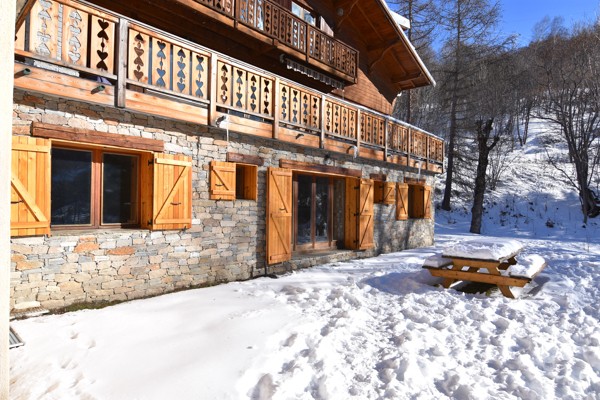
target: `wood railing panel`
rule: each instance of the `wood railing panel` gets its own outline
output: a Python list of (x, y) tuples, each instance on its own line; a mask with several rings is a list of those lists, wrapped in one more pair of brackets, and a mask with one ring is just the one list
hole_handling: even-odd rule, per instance
[(339, 103), (327, 98), (325, 101), (324, 122), (325, 132), (328, 134), (337, 136), (351, 140), (356, 140), (357, 136), (357, 118), (358, 110), (347, 105)]
[(280, 82), (279, 95), (280, 95), (279, 102), (280, 110), (279, 119), (282, 123), (292, 125), (303, 128), (316, 131), (320, 129), (320, 117), (321, 107), (320, 96), (317, 94), (290, 84)]
[(385, 119), (377, 115), (366, 112), (362, 112), (361, 115), (361, 142), (376, 146), (381, 148), (385, 147), (385, 126), (386, 122)]
[(116, 71), (114, 70), (115, 42), (115, 24), (112, 22), (95, 15), (91, 15), (91, 24), (90, 40), (89, 44), (90, 48), (90, 68), (92, 68), (105, 71), (112, 74)]
[(137, 81), (137, 82), (146, 84), (149, 83), (148, 74), (149, 76), (150, 60), (149, 62), (150, 51), (149, 47), (150, 43), (150, 36), (141, 32), (131, 29), (130, 28), (129, 35), (128, 73), (128, 79)]
[(64, 24), (66, 29), (62, 29), (62, 60), (68, 60), (70, 63), (84, 67), (88, 67), (88, 54), (87, 50), (88, 40), (88, 22), (89, 15), (83, 11), (64, 5), (63, 18), (66, 19)]
[(234, 12), (234, 0), (194, 0), (198, 3), (202, 4), (218, 11), (226, 15), (233, 16)]
[(31, 9), (30, 18), (29, 41), (29, 51), (49, 58), (58, 59), (58, 48), (59, 42), (58, 38), (59, 26), (59, 2), (37, 1)]
[(223, 60), (218, 60), (217, 67), (217, 103), (221, 106), (245, 113), (249, 113), (266, 117), (273, 117), (272, 97), (273, 79), (232, 64)]

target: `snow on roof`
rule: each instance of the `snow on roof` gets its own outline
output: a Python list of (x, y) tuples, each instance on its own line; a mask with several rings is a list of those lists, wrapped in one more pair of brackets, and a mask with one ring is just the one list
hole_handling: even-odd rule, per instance
[(406, 30), (410, 29), (411, 25), (411, 23), (409, 19), (403, 16), (402, 16), (396, 12), (390, 10), (390, 13), (396, 23), (401, 29)]

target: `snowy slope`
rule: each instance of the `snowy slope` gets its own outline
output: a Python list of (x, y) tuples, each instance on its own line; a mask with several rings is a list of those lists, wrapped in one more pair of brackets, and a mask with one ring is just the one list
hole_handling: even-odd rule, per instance
[[(266, 278), (177, 293), (96, 310), (35, 318), (11, 323), (27, 344), (11, 351), (11, 399), (179, 399), (334, 399), (600, 399), (600, 231), (595, 220), (582, 229), (577, 196), (541, 163), (541, 147), (532, 144), (519, 152), (520, 159), (489, 202), (484, 230), (487, 235), (515, 238), (525, 244), (524, 254), (539, 254), (550, 264), (516, 300), (506, 299), (496, 291), (476, 294), (436, 286), (440, 281), (421, 268), (424, 259), (474, 235), (468, 234), (468, 218), (459, 207), (454, 213), (437, 213), (436, 246), (384, 255), (370, 259), (321, 266), (274, 279)], [(556, 223), (552, 228), (545, 225), (549, 217)]]

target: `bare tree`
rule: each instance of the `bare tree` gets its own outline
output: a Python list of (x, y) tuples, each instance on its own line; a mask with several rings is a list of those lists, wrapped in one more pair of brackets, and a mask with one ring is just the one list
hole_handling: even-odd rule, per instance
[(600, 50), (600, 26), (579, 28), (571, 35), (552, 35), (532, 45), (536, 56), (533, 68), (539, 84), (544, 90), (543, 108), (538, 117), (546, 120), (558, 127), (560, 141), (567, 146), (570, 161), (573, 167), (573, 172), (565, 169), (561, 163), (552, 163), (568, 180), (573, 188), (577, 190), (580, 198), (584, 222), (600, 214), (600, 200), (591, 185), (600, 165), (599, 145), (600, 139)]
[(466, 80), (470, 73), (472, 66), (477, 64), (478, 57), (471, 52), (465, 52), (467, 48), (474, 49), (473, 45), (487, 43), (490, 37), (491, 30), (497, 22), (499, 17), (499, 7), (497, 2), (493, 3), (488, 0), (453, 0), (445, 2), (440, 14), (440, 23), (446, 33), (446, 40), (442, 57), (442, 64), (448, 66), (444, 77), (445, 81), (442, 90), (446, 91), (448, 111), (448, 130), (447, 134), (448, 148), (447, 152), (446, 185), (441, 207), (446, 210), (450, 210), (455, 157), (459, 127), (458, 121), (467, 103), (464, 97)]

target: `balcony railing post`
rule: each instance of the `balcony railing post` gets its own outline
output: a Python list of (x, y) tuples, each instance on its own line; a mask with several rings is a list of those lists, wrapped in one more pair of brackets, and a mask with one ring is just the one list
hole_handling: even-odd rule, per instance
[(217, 78), (218, 62), (216, 53), (210, 53), (210, 60), (209, 83), (210, 91), (208, 115), (208, 122), (209, 126), (216, 126), (217, 114), (217, 85), (218, 87)]
[(319, 120), (320, 126), (320, 148), (325, 148), (325, 118), (326, 100), (326, 96), (322, 94), (320, 104), (320, 122)]
[(279, 135), (280, 108), (281, 100), (281, 95), (280, 78), (276, 76), (274, 80), (273, 101), (272, 100), (273, 108), (273, 130), (272, 134), (274, 139), (278, 139)]
[(384, 159), (383, 161), (387, 162), (388, 154), (388, 143), (389, 127), (389, 123), (390, 123), (388, 119), (385, 119), (384, 126)]
[(430, 157), (431, 157), (430, 150), (430, 138), (427, 134), (426, 139), (426, 164), (425, 169), (428, 170), (429, 170)]
[(411, 165), (411, 160), (412, 140), (412, 130), (409, 126), (407, 136), (407, 166), (410, 167)]
[(127, 70), (128, 66), (127, 62), (128, 58), (128, 35), (129, 23), (125, 18), (120, 18), (117, 32), (116, 49), (117, 58), (116, 65), (116, 71), (117, 79), (115, 89), (115, 106), (119, 108), (125, 108), (126, 104)]
[(356, 130), (356, 145), (357, 149), (356, 154), (358, 155), (360, 152), (360, 148), (362, 133), (362, 113), (360, 107), (357, 111), (357, 120), (356, 125), (357, 123)]

